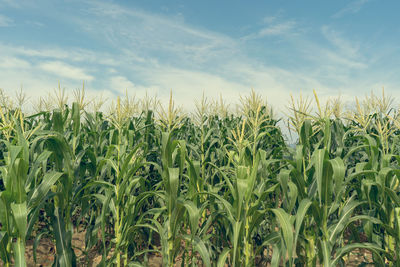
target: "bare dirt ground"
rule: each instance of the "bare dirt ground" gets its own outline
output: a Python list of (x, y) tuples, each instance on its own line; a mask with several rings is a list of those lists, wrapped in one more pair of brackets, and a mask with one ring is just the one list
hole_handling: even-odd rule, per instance
[[(45, 267), (52, 266), (54, 260), (55, 250), (55, 244), (51, 239), (47, 238), (42, 238), (39, 243), (36, 253), (36, 262), (35, 264), (33, 253), (33, 245), (34, 241), (32, 240), (27, 241), (26, 251), (25, 255), (27, 262), (27, 266), (32, 267)], [(96, 248), (92, 249), (86, 254), (84, 253), (85, 249), (85, 232), (78, 232), (73, 235), (72, 239), (72, 243), (77, 260), (77, 266), (97, 266), (101, 262), (102, 256)], [(149, 258), (148, 267), (162, 267), (162, 258), (159, 256), (153, 256)], [(1, 261), (0, 266), (2, 266)]]
[[(33, 240), (27, 241), (26, 254), (25, 254), (27, 261), (27, 266), (40, 266), (44, 267), (51, 266), (54, 260), (55, 246), (52, 240), (48, 238), (42, 238), (37, 248), (37, 260), (35, 264), (33, 253)], [(83, 253), (85, 249), (85, 232), (74, 233), (72, 243), (73, 241), (74, 250), (77, 257), (77, 266), (96, 266), (100, 263), (102, 256), (96, 248), (88, 252), (87, 255)], [(372, 258), (371, 253), (365, 250), (354, 250), (346, 260), (346, 266), (353, 267), (358, 266), (363, 263), (365, 264), (361, 266), (375, 266), (372, 262)], [(149, 257), (148, 267), (162, 267), (162, 260), (161, 256), (156, 255)], [(180, 263), (175, 265), (180, 267)], [(0, 266), (4, 266), (1, 263), (0, 261)]]
[[(37, 256), (36, 262), (35, 264), (33, 253), (33, 245), (34, 241), (32, 240), (27, 241), (26, 251), (25, 255), (27, 260), (27, 266), (51, 266), (54, 260), (55, 250), (55, 244), (51, 239), (47, 238), (42, 238), (37, 248), (36, 254)], [(85, 248), (85, 232), (81, 232), (73, 234), (72, 242), (74, 249), (75, 254), (77, 258), (77, 262), (78, 266), (95, 266), (101, 262), (101, 256), (96, 249), (89, 251), (87, 255), (84, 254)]]

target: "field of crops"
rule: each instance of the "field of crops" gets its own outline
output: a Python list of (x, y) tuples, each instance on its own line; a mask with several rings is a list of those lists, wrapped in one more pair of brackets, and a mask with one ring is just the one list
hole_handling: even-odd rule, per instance
[[(25, 251), (30, 240), (35, 251), (43, 238), (51, 239), (55, 248), (54, 266), (80, 266), (71, 237), (79, 230), (84, 233), (83, 255), (94, 249), (101, 257), (100, 266), (147, 266), (151, 258), (159, 257), (164, 266), (318, 266), (347, 266), (355, 253), (359, 253), (358, 262), (361, 267), (373, 262), (377, 266), (400, 266), (400, 118), (389, 97), (370, 95), (345, 109), (339, 98), (321, 104), (317, 97), (293, 99), (280, 123), (260, 96), (253, 92), (242, 98), (236, 112), (230, 112), (223, 101), (211, 102), (204, 98), (197, 103), (195, 113), (185, 114), (175, 107), (172, 100), (163, 109), (153, 97), (136, 102), (127, 97), (116, 100), (109, 112), (91, 112), (82, 95), (77, 94), (76, 101), (69, 106), (59, 97), (58, 107), (41, 106), (41, 111), (32, 115), (25, 114), (17, 104), (10, 106), (4, 100), (1, 106), (0, 184), (0, 254), (2, 266), (27, 266)], [(291, 129), (296, 144), (290, 144), (278, 125), (286, 125)], [(92, 264), (88, 255), (85, 265)]]

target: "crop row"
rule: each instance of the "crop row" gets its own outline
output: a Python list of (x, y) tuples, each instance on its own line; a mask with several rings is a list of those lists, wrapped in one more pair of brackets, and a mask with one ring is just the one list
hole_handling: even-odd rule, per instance
[(249, 97), (242, 99), (240, 114), (230, 115), (207, 114), (205, 99), (198, 107), (195, 118), (178, 113), (171, 98), (170, 105), (155, 116), (153, 110), (144, 108), (138, 115), (128, 114), (118, 99), (110, 117), (100, 112), (86, 112), (79, 102), (27, 116), (18, 108), (1, 107), (0, 180), (0, 258), (5, 266), (26, 266), (25, 252), (27, 240), (33, 239), (36, 246), (44, 236), (51, 238), (55, 245), (54, 266), (76, 266), (77, 262), (71, 236), (79, 229), (85, 230), (85, 251), (96, 249), (102, 256), (100, 266), (146, 266), (150, 257), (161, 257), (164, 266), (256, 266), (346, 266), (353, 251), (367, 251), (372, 256), (361, 261), (371, 261), (380, 266), (400, 266), (400, 165), (399, 121), (387, 98), (372, 98), (363, 104), (357, 102), (351, 116), (342, 115), (339, 101), (322, 106), (315, 95), (317, 114), (312, 116), (308, 99), (292, 100), (291, 113), (288, 117), (291, 129), (299, 138), (294, 146), (288, 145), (271, 111), (254, 91)]

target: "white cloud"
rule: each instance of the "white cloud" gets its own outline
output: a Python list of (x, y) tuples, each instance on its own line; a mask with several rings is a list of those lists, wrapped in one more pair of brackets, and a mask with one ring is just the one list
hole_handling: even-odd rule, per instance
[(3, 6), (8, 6), (12, 7), (17, 8), (20, 6), (18, 5), (20, 4), (16, 3), (20, 1), (8, 0), (0, 0), (0, 7)]
[(278, 36), (288, 34), (296, 27), (296, 22), (292, 20), (289, 21), (272, 24), (262, 28), (258, 32), (249, 34), (249, 35), (242, 37), (242, 40), (246, 41), (256, 39), (273, 36)]
[[(226, 39), (226, 36), (210, 31), (197, 29), (194, 27), (187, 26), (184, 22), (181, 16), (176, 16), (170, 17), (159, 15), (157, 15), (137, 9), (128, 9), (124, 7), (114, 4), (102, 2), (96, 2), (93, 4), (91, 9), (88, 11), (100, 17), (107, 16), (117, 21), (127, 19), (136, 19), (141, 22), (147, 25), (146, 30), (157, 31), (161, 31), (167, 28), (174, 29), (178, 33), (180, 32), (200, 38), (212, 40), (218, 40), (222, 38)], [(138, 27), (131, 27), (134, 28), (140, 28)], [(106, 22), (108, 25), (110, 24)]]
[(31, 65), (28, 61), (15, 57), (3, 55), (2, 59), (0, 61), (0, 69), (25, 69), (30, 67)]
[[(362, 61), (363, 60), (356, 59), (352, 60), (351, 58), (348, 58), (347, 53), (341, 54), (342, 53), (337, 53), (327, 50), (325, 50), (325, 58), (328, 59), (328, 64), (330, 64), (336, 67), (340, 66), (352, 69), (365, 69), (369, 66), (368, 65), (367, 63)], [(331, 64), (334, 63), (335, 65)]]
[(130, 91), (135, 89), (135, 84), (133, 83), (127, 78), (123, 76), (115, 76), (110, 78), (110, 89), (111, 87), (114, 91), (115, 90), (122, 92), (126, 92), (124, 91), (126, 90)]
[(351, 42), (342, 37), (341, 34), (329, 27), (325, 25), (321, 29), (323, 36), (330, 42), (335, 46), (342, 52), (348, 56), (353, 58), (358, 56), (359, 54), (360, 45), (354, 42), (355, 41)]
[[(252, 88), (267, 98), (269, 103), (281, 114), (280, 111), (284, 110), (291, 92), (298, 92), (301, 88), (305, 92), (310, 92), (314, 88), (327, 88), (316, 80), (308, 76), (304, 76), (303, 73), (296, 73), (287, 71), (273, 67), (267, 67), (260, 65), (252, 65), (246, 62), (231, 62), (222, 67), (219, 73), (212, 73), (205, 71), (198, 71), (179, 68), (175, 68), (168, 66), (154, 66), (150, 68), (136, 68), (132, 70), (144, 79), (139, 83), (135, 83), (128, 92), (133, 93), (137, 96), (141, 96), (147, 91), (156, 92), (159, 97), (166, 103), (168, 100), (170, 90), (172, 90), (176, 102), (187, 110), (193, 110), (195, 99), (199, 100), (204, 92), (209, 99), (219, 99), (221, 94), (223, 99), (234, 106), (239, 101), (239, 96), (248, 94)], [(120, 78), (116, 80), (123, 84), (124, 79)]]
[(332, 18), (340, 18), (348, 14), (353, 14), (358, 13), (365, 4), (369, 2), (369, 0), (356, 0), (349, 3), (343, 8), (337, 12), (333, 15), (332, 14)]
[[(189, 64), (206, 64), (215, 59), (216, 55), (219, 57), (229, 57), (239, 50), (237, 42), (229, 36), (198, 28), (185, 24), (181, 17), (169, 17), (153, 14), (140, 10), (123, 8), (119, 5), (101, 2), (96, 2), (89, 10), (91, 16), (84, 17), (73, 20), (81, 28), (85, 30), (92, 36), (106, 41), (114, 48), (120, 49), (128, 48), (132, 60), (139, 61), (145, 61), (160, 57), (165, 61), (183, 62)], [(121, 25), (136, 25), (133, 27), (121, 27)]]
[(270, 24), (274, 22), (278, 19), (278, 16), (267, 16), (263, 18), (262, 22), (268, 24)]
[(78, 48), (60, 47), (50, 46), (42, 48), (35, 48), (31, 47), (19, 46), (8, 45), (0, 42), (0, 51), (4, 54), (13, 55), (17, 57), (23, 57), (34, 58), (40, 60), (48, 59), (46, 60), (65, 61), (82, 62), (99, 64), (103, 65), (114, 66), (118, 64), (114, 56), (104, 52), (98, 52), (86, 49)]
[[(193, 109), (194, 100), (200, 98), (203, 92), (210, 98), (219, 98), (220, 93), (226, 101), (233, 103), (239, 99), (239, 94), (245, 95), (253, 88), (268, 98), (269, 103), (283, 111), (291, 92), (302, 92), (312, 95), (312, 89), (316, 89), (323, 97), (337, 95), (337, 90), (353, 89), (346, 97), (354, 96), (376, 81), (373, 75), (367, 77), (362, 82), (352, 77), (352, 71), (361, 72), (368, 68), (369, 62), (363, 58), (363, 52), (359, 44), (332, 28), (326, 26), (321, 28), (321, 33), (333, 47), (317, 43), (304, 36), (294, 35), (294, 29), (301, 32), (301, 26), (294, 20), (283, 21), (280, 17), (268, 18), (264, 20), (264, 27), (244, 37), (241, 41), (219, 33), (190, 26), (181, 18), (161, 16), (137, 10), (123, 8), (117, 5), (97, 2), (90, 11), (90, 16), (72, 17), (68, 21), (86, 30), (85, 34), (94, 40), (107, 40), (100, 45), (111, 48), (109, 53), (76, 48), (57, 46), (36, 48), (0, 44), (0, 57), (8, 56), (4, 62), (0, 62), (0, 87), (15, 89), (22, 83), (33, 96), (38, 95), (56, 87), (59, 77), (68, 78), (61, 82), (68, 89), (80, 88), (83, 79), (90, 82), (86, 87), (94, 96), (99, 89), (107, 88), (107, 97), (123, 94), (126, 89), (140, 98), (146, 91), (155, 92), (163, 100), (167, 101), (171, 89), (178, 104), (189, 110)], [(261, 38), (266, 36), (275, 37), (279, 36), (286, 45), (293, 48), (291, 52), (296, 58), (290, 60), (304, 63), (304, 67), (283, 69), (257, 56), (246, 54), (245, 40)], [(125, 27), (120, 25), (134, 25), (134, 27)]]
[(41, 28), (45, 26), (45, 24), (41, 22), (37, 21), (28, 20), (24, 22), (27, 23), (25, 24), (31, 25), (38, 28)]
[(54, 74), (58, 76), (63, 77), (74, 80), (89, 81), (93, 81), (94, 77), (86, 73), (84, 69), (70, 65), (60, 61), (49, 61), (41, 63), (40, 63), (38, 67), (43, 70), (50, 73)]
[(273, 35), (280, 35), (286, 33), (291, 30), (293, 29), (296, 24), (294, 21), (288, 21), (283, 23), (272, 25), (263, 29), (259, 31), (259, 36), (261, 37)]
[(344, 38), (342, 34), (332, 28), (325, 25), (321, 27), (321, 33), (332, 46), (332, 48), (324, 47), (317, 48), (314, 52), (315, 53), (321, 50), (321, 54), (328, 60), (326, 62), (335, 67), (340, 66), (345, 67), (351, 69), (366, 69), (369, 62), (365, 59), (360, 50), (360, 45), (358, 41), (352, 40), (347, 39), (349, 38)]
[(0, 27), (8, 27), (13, 25), (14, 23), (12, 19), (3, 15), (0, 14)]

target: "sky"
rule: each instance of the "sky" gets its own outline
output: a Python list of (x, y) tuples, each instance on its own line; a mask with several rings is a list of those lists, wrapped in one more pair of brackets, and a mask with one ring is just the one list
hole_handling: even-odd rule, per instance
[(263, 1), (259, 0), (247, 1), (232, 0), (228, 1), (160, 0), (106, 1), (0, 0), (0, 88), (12, 95), (22, 87), (31, 99), (46, 95), (60, 84), (68, 92), (82, 87), (83, 81), (89, 96), (102, 94), (109, 98), (124, 95), (125, 91), (140, 97), (147, 93), (156, 94), (162, 99), (167, 99), (171, 90), (177, 103), (187, 110), (204, 94), (211, 99), (222, 95), (226, 101), (233, 103), (253, 89), (265, 97), (270, 104), (278, 109), (285, 108), (291, 93), (296, 97), (300, 94), (311, 96), (314, 88), (322, 99), (339, 95), (346, 100), (373, 92), (379, 93), (382, 87), (391, 95), (400, 99), (400, 20), (398, 16), (400, 2), (392, 0), (316, 1)]

